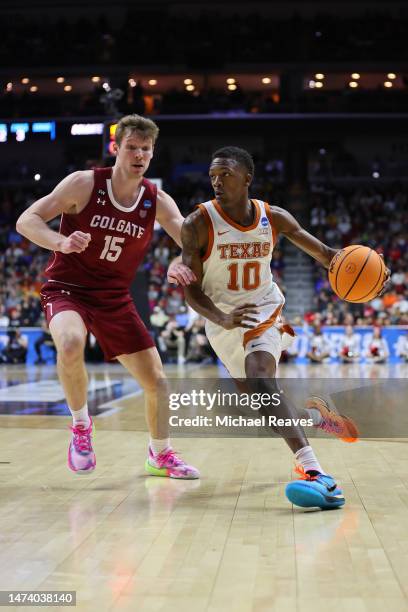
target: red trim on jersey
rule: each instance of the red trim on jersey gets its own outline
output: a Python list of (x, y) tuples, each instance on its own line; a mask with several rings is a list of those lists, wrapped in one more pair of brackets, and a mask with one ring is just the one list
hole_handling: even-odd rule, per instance
[(201, 259), (202, 262), (205, 262), (209, 257), (212, 251), (213, 246), (214, 242), (214, 230), (212, 222), (209, 214), (206, 208), (203, 204), (199, 204), (197, 207), (203, 215), (204, 218), (208, 227), (208, 242), (206, 251), (204, 255)]
[(229, 217), (216, 200), (217, 199), (213, 199), (212, 202), (215, 208), (219, 214), (228, 224), (241, 231), (244, 232), (250, 231), (256, 228), (259, 222), (260, 218), (260, 207), (256, 200), (249, 200), (254, 204), (256, 212), (254, 222), (249, 226), (243, 226), (237, 223)]

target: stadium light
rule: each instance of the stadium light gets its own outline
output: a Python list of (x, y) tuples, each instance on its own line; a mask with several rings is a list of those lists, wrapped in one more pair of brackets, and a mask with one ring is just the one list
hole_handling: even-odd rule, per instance
[(128, 81), (128, 84), (133, 88), (137, 85), (136, 81), (132, 78), (131, 77)]
[(37, 172), (34, 176), (34, 180), (37, 181), (39, 181), (41, 179), (41, 175), (38, 173)]
[(193, 84), (189, 84), (186, 86), (186, 90), (189, 91), (194, 91), (195, 87)]
[(360, 76), (362, 76), (358, 73), (355, 72), (351, 74), (351, 78), (354, 80), (356, 80), (360, 79)]
[(34, 85), (30, 87), (29, 90), (30, 92), (34, 92), (33, 93), (38, 91), (38, 87)]
[(262, 83), (265, 84), (270, 84), (271, 82), (271, 78), (267, 77), (263, 77), (262, 79)]
[(317, 81), (316, 83), (315, 81), (315, 88), (321, 88), (323, 87), (323, 83), (321, 81)]
[(315, 88), (316, 82), (314, 80), (310, 80), (309, 83), (309, 88)]
[(56, 79), (57, 83), (64, 83), (65, 79), (65, 78), (61, 76)]
[(392, 88), (393, 86), (393, 85), (392, 81), (385, 81), (384, 83), (384, 87), (388, 88)]
[(233, 83), (229, 83), (231, 84), (228, 84), (228, 90), (233, 91), (235, 91), (237, 89), (237, 85)]
[(353, 81), (349, 82), (349, 87), (352, 88), (357, 88), (359, 84), (358, 83), (357, 81)]
[(29, 123), (25, 122), (14, 122), (10, 124), (10, 132), (15, 134), (17, 143), (18, 142), (23, 142), (25, 139), (26, 135), (29, 131)]
[(65, 85), (64, 87), (64, 91), (67, 92), (73, 91), (72, 90), (72, 86), (70, 85)]
[(148, 82), (148, 83), (150, 86), (154, 86), (157, 85), (157, 80), (155, 79), (150, 79)]
[(322, 73), (316, 73), (315, 75), (315, 79), (319, 80), (323, 80), (325, 77), (326, 76)]
[(226, 79), (226, 83), (229, 85), (232, 85), (236, 83), (236, 79), (231, 77)]
[(192, 85), (193, 82), (191, 78), (187, 78), (185, 79), (184, 80), (184, 84), (187, 85)]
[(97, 83), (101, 80), (101, 77), (97, 76), (92, 76), (91, 79), (92, 82)]
[(99, 135), (103, 134), (104, 123), (74, 123), (71, 127), (71, 136), (80, 136)]
[(396, 74), (391, 72), (387, 74), (387, 78), (391, 80), (397, 79), (396, 78)]
[(374, 179), (378, 179), (380, 176), (380, 174), (376, 171), (375, 170), (372, 174), (372, 176)]
[(28, 84), (30, 81), (31, 80), (27, 77), (25, 77), (21, 79), (21, 83), (24, 84)]
[(56, 126), (55, 121), (41, 121), (37, 122), (33, 122), (31, 128), (33, 133), (49, 133), (51, 140), (55, 140), (56, 134)]
[(6, 91), (8, 92), (12, 91), (13, 87), (13, 83), (12, 82), (8, 82), (6, 86)]

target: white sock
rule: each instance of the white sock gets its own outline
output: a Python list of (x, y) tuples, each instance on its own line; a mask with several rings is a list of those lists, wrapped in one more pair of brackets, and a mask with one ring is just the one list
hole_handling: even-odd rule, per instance
[(325, 474), (318, 461), (311, 446), (305, 446), (295, 453), (295, 458), (298, 463), (302, 466), (305, 472), (312, 470)]
[(154, 454), (155, 455), (156, 455), (165, 450), (171, 447), (170, 440), (169, 438), (161, 439), (156, 439), (150, 438), (150, 446)]
[(90, 420), (88, 412), (88, 406), (86, 402), (85, 405), (79, 410), (75, 410), (75, 411), (70, 408), (71, 413), (73, 418), (73, 421), (74, 425), (78, 423), (79, 422), (83, 423), (87, 426), (91, 425), (90, 424)]
[(319, 410), (311, 408), (312, 409), (306, 408), (305, 409), (305, 410), (313, 421), (313, 424), (316, 426), (320, 425), (323, 419), (321, 414)]

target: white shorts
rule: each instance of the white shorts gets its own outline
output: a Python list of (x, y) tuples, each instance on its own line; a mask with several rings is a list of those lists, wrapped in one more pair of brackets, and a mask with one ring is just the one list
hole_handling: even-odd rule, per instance
[[(206, 323), (206, 333), (209, 341), (217, 355), (233, 378), (246, 378), (245, 367), (245, 359), (248, 354), (258, 351), (262, 351), (270, 353), (278, 364), (281, 356), (281, 352), (290, 346), (293, 340), (293, 336), (282, 329), (282, 323), (279, 315), (275, 323), (266, 328), (259, 336), (252, 338), (244, 344), (244, 336), (248, 329), (243, 327), (227, 330), (208, 321)], [(282, 294), (273, 292), (274, 301), (266, 301), (264, 306), (258, 305), (259, 311), (256, 317), (260, 324), (268, 320), (278, 307), (283, 307)]]

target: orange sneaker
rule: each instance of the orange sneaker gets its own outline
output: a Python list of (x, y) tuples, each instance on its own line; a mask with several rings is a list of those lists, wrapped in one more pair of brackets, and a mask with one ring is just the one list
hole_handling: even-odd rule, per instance
[(319, 396), (312, 396), (306, 400), (306, 409), (314, 409), (319, 411), (322, 417), (321, 424), (314, 426), (320, 429), (335, 436), (345, 442), (351, 443), (356, 442), (359, 438), (359, 432), (357, 427), (353, 420), (344, 415), (340, 415), (331, 410), (327, 402)]

